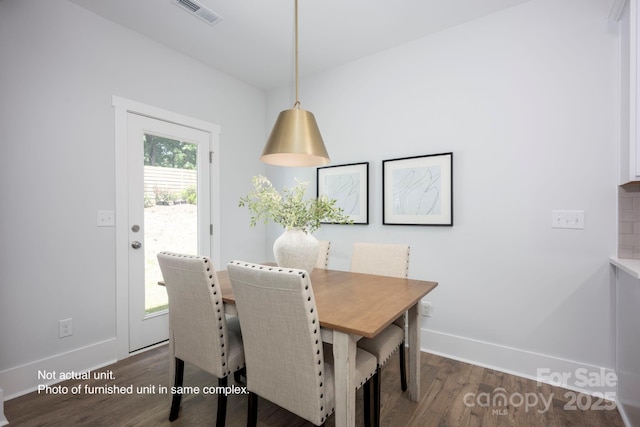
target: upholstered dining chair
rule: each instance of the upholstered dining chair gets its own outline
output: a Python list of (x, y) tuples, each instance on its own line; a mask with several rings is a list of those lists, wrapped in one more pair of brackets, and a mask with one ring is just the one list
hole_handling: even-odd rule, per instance
[(315, 268), (321, 268), (326, 269), (328, 265), (329, 252), (330, 248), (330, 241), (323, 240), (319, 240), (319, 254), (318, 259), (316, 263)]
[[(353, 249), (351, 264), (351, 271), (361, 273), (404, 278), (408, 277), (410, 247), (407, 245), (397, 244), (355, 243)], [(358, 341), (358, 346), (377, 357), (377, 374), (373, 382), (374, 406), (376, 410), (375, 426), (379, 425), (380, 419), (380, 400), (381, 392), (380, 388), (381, 374), (380, 370), (395, 351), (399, 348), (401, 387), (402, 391), (406, 391), (407, 385), (405, 359), (405, 316), (403, 315), (373, 338), (363, 338)]]
[[(312, 285), (308, 273), (304, 270), (265, 266), (233, 260), (227, 267), (234, 294), (244, 340), (247, 375), (247, 388), (249, 392), (248, 419), (247, 425), (255, 426), (257, 422), (258, 395), (317, 425), (322, 425), (335, 410), (334, 400), (333, 357), (327, 355), (321, 337), (318, 317)], [(370, 394), (369, 381), (376, 373), (376, 360), (372, 355), (361, 349), (356, 350), (356, 384), (363, 387), (365, 424), (370, 426)]]
[[(170, 382), (176, 387), (182, 387), (185, 361), (216, 376), (220, 387), (226, 387), (229, 375), (242, 369), (245, 365), (244, 354), (239, 322), (236, 317), (226, 319), (224, 311), (223, 302), (215, 268), (209, 257), (186, 255), (168, 252), (161, 252), (157, 256), (168, 294), (169, 308), (169, 320)], [(227, 398), (225, 394), (218, 394), (216, 426), (220, 427), (225, 425)], [(172, 397), (169, 421), (178, 419), (182, 394), (175, 393)]]

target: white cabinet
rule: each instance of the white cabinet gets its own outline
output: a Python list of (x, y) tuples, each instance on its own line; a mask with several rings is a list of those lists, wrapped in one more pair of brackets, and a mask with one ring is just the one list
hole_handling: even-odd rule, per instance
[(621, 116), (620, 123), (620, 184), (636, 181), (640, 181), (640, 144), (638, 132), (638, 81), (639, 59), (638, 51), (640, 44), (638, 40), (638, 28), (640, 20), (638, 6), (638, 0), (630, 0), (626, 2), (620, 18), (620, 57), (621, 73), (620, 112)]
[(616, 344), (617, 402), (619, 410), (624, 419), (627, 426), (640, 427), (640, 260), (631, 260), (612, 258), (612, 263), (616, 268), (616, 329), (617, 333)]

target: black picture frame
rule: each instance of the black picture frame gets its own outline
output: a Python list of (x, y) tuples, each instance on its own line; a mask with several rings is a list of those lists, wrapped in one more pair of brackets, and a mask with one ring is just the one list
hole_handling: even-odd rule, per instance
[(384, 160), (382, 166), (383, 195), (382, 199), (383, 209), (383, 225), (453, 226), (453, 152), (435, 154)]
[(341, 207), (350, 218), (354, 224), (369, 224), (369, 162), (361, 162), (359, 163), (354, 163), (321, 167), (317, 168), (316, 185), (317, 197), (326, 196), (337, 201), (336, 206)]

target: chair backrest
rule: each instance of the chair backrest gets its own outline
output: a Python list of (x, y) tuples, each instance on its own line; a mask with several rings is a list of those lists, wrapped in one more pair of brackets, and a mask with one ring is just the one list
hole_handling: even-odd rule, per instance
[(212, 262), (208, 257), (186, 255), (167, 252), (161, 252), (157, 256), (168, 295), (169, 307), (170, 339), (173, 345), (173, 357), (179, 358), (211, 373), (221, 379), (230, 373), (227, 361), (228, 338), (222, 296), (218, 282), (216, 271)]
[(330, 241), (319, 240), (319, 254), (318, 259), (315, 266), (317, 268), (321, 268), (326, 269), (328, 265), (329, 252), (330, 246)]
[(327, 384), (320, 328), (313, 291), (308, 273), (303, 270), (265, 266), (237, 261), (228, 264), (228, 271), (234, 294), (243, 337), (248, 390), (318, 425), (322, 423), (332, 411), (325, 402), (330, 401), (328, 391), (333, 389), (332, 385)]
[(404, 278), (408, 277), (410, 247), (408, 245), (396, 244), (360, 243), (355, 243), (353, 249), (351, 264), (351, 271), (354, 272)]

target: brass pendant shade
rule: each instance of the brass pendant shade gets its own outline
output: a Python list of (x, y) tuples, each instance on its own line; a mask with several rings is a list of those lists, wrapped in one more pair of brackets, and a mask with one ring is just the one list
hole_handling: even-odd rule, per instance
[(330, 161), (313, 113), (305, 110), (294, 108), (280, 112), (275, 124), (260, 158), (265, 163), (281, 166), (296, 166), (303, 167), (325, 165)]
[(295, 89), (296, 101), (293, 108), (280, 112), (260, 158), (263, 162), (278, 166), (299, 167), (320, 166), (329, 163), (329, 157), (315, 119), (314, 115), (310, 112), (299, 108), (300, 104), (298, 88), (298, 0), (295, 0)]

